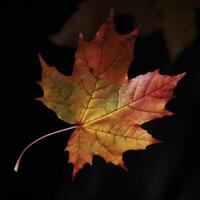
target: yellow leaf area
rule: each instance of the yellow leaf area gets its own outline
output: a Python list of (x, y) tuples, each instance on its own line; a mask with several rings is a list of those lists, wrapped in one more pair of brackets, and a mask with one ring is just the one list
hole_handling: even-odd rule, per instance
[(120, 35), (115, 30), (112, 13), (106, 23), (102, 25), (93, 40), (89, 42), (84, 40), (80, 33), (75, 63), (72, 75), (66, 76), (58, 72), (55, 67), (49, 67), (40, 56), (42, 68), (42, 79), (40, 84), (44, 91), (44, 96), (39, 99), (49, 108), (55, 112), (59, 118), (68, 123), (77, 125), (77, 129), (72, 134), (65, 150), (69, 152), (69, 162), (74, 165), (73, 178), (81, 168), (87, 163), (92, 164), (93, 155), (97, 155), (101, 157), (106, 161), (125, 168), (122, 158), (123, 153), (128, 150), (140, 150), (144, 149), (149, 145), (159, 142), (155, 139), (141, 127), (142, 124), (153, 119), (173, 114), (165, 109), (165, 105), (173, 95), (173, 90), (176, 86), (178, 81), (185, 75), (183, 74), (172, 76), (160, 75), (158, 71), (150, 72), (132, 79), (128, 79), (127, 73), (129, 66), (133, 59), (134, 42), (138, 31), (136, 30), (126, 35)]

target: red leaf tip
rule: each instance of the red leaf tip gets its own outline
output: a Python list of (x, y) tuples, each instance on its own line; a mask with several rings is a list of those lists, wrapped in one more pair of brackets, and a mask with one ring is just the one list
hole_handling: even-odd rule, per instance
[(79, 35), (79, 39), (83, 39), (83, 35), (80, 31)]
[(185, 71), (184, 73), (178, 74), (177, 77), (179, 80), (183, 78), (187, 73)]
[(151, 144), (156, 144), (163, 143), (163, 141), (161, 140), (155, 139), (153, 138), (151, 142), (153, 143)]
[(40, 53), (38, 55), (40, 63), (43, 69), (47, 68), (49, 66), (47, 64)]
[(109, 17), (113, 18), (114, 16), (114, 9), (112, 7), (110, 10)]
[(107, 20), (112, 22), (114, 17), (114, 9), (112, 8), (110, 9), (109, 18), (108, 16)]
[(129, 34), (134, 37), (135, 37), (139, 34), (140, 28), (136, 28)]

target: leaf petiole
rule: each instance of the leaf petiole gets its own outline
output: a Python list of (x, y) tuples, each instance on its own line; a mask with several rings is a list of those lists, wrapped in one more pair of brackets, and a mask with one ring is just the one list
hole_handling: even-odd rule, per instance
[(30, 144), (25, 147), (18, 158), (14, 168), (15, 173), (16, 172), (18, 172), (19, 166), (22, 158), (25, 152), (32, 146), (36, 143), (50, 136), (55, 135), (59, 133), (62, 133), (66, 131), (78, 128), (78, 126), (74, 126), (66, 128), (56, 131), (53, 132), (40, 137), (32, 142)]

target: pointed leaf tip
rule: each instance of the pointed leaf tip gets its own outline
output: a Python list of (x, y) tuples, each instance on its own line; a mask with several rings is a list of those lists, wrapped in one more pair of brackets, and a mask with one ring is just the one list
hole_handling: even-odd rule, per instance
[(187, 73), (185, 71), (184, 73), (178, 74), (177, 77), (179, 80), (183, 78), (185, 76), (186, 76)]
[(47, 68), (48, 66), (48, 65), (45, 61), (40, 53), (38, 55), (40, 63), (42, 67), (43, 68)]
[(162, 140), (154, 139), (153, 137), (152, 142), (152, 144), (156, 144), (163, 143), (163, 141)]
[(75, 167), (73, 167), (72, 180), (73, 182), (75, 178), (79, 170), (80, 169), (76, 169)]
[(109, 17), (113, 18), (114, 16), (114, 9), (112, 7), (110, 10)]
[(83, 40), (83, 35), (80, 31), (79, 34), (79, 40)]
[(136, 28), (130, 33), (132, 37), (133, 35), (135, 37), (139, 34), (140, 28)]
[(120, 164), (119, 162), (119, 166), (126, 171), (128, 171), (128, 168), (125, 166), (123, 160)]
[(44, 60), (41, 54), (39, 53), (38, 52), (38, 56), (40, 63), (44, 62)]
[(110, 10), (109, 16), (107, 20), (109, 21), (113, 21), (114, 15), (114, 11), (112, 7)]

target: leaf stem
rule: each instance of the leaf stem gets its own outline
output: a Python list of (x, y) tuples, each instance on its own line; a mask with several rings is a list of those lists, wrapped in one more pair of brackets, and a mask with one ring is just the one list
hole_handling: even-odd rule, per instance
[(16, 172), (18, 172), (19, 166), (22, 158), (25, 152), (32, 146), (38, 142), (50, 136), (55, 135), (59, 133), (62, 133), (69, 130), (78, 128), (78, 126), (73, 126), (71, 127), (66, 128), (56, 131), (52, 132), (43, 136), (42, 136), (35, 140), (25, 147), (18, 158), (14, 168), (15, 173)]

